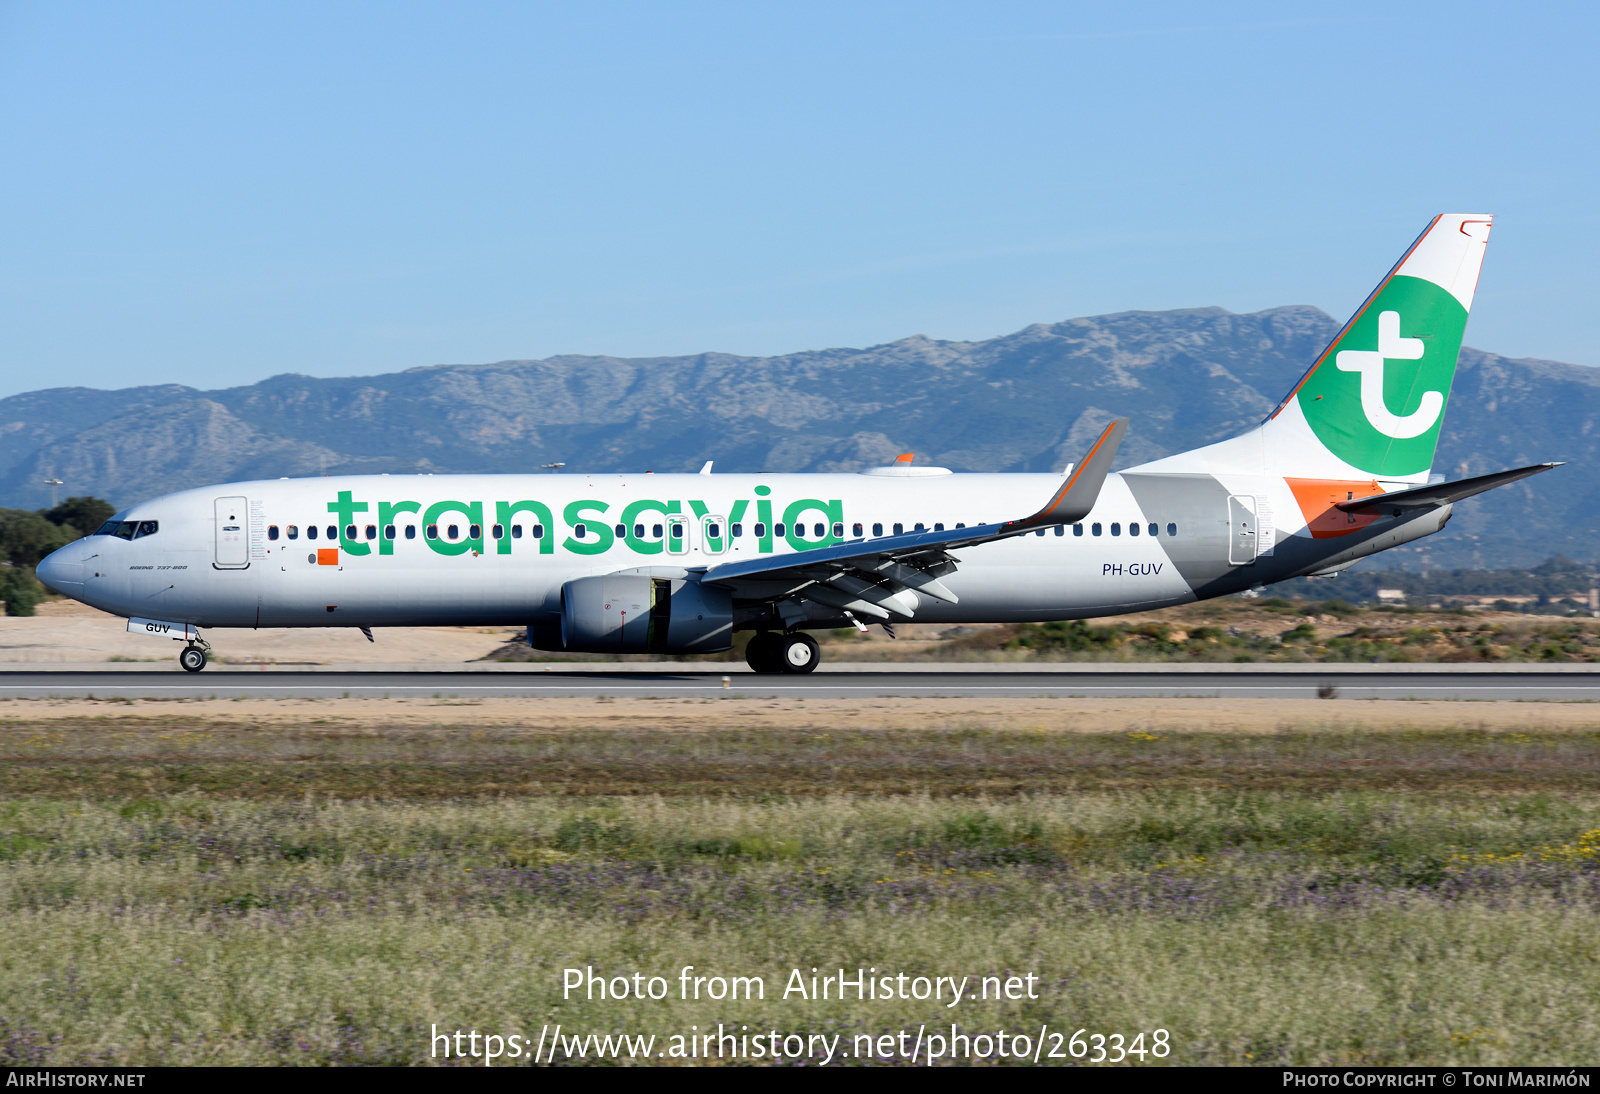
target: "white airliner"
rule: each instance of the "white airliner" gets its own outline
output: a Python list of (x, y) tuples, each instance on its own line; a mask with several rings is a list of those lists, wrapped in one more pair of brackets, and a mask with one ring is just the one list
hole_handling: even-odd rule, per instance
[(747, 657), (756, 672), (810, 673), (820, 658), (807, 629), (869, 624), (1046, 621), (1113, 615), (1196, 601), (1300, 576), (1333, 574), (1364, 557), (1442, 530), (1456, 501), (1557, 465), (1543, 464), (1452, 482), (1434, 481), (1432, 461), (1490, 226), (1488, 215), (1436, 217), (1268, 418), (1240, 437), (1109, 474), (1127, 419), (1112, 420), (1080, 461), (1060, 474), (961, 474), (909, 462), (848, 474), (679, 474), (357, 476), (246, 482), (186, 491), (139, 503), (40, 563), (37, 576), (54, 590), (130, 620), (129, 630), (182, 639), (181, 666), (198, 672), (208, 661), (200, 627), (373, 627), (526, 624), (531, 645), (547, 651), (689, 654), (726, 650), (739, 630), (754, 630)]

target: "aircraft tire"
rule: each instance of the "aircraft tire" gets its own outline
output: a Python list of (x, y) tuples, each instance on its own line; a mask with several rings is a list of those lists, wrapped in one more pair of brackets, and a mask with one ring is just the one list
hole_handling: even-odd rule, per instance
[(814, 671), (820, 661), (820, 649), (817, 642), (807, 634), (797, 632), (783, 636), (777, 648), (779, 656), (780, 670), (786, 674), (805, 674)]
[(180, 664), (185, 671), (193, 673), (199, 672), (205, 668), (208, 660), (204, 649), (197, 646), (188, 646), (181, 653), (179, 659)]
[(778, 645), (781, 636), (763, 631), (753, 635), (746, 647), (746, 661), (750, 668), (758, 674), (771, 674), (783, 672), (778, 660)]

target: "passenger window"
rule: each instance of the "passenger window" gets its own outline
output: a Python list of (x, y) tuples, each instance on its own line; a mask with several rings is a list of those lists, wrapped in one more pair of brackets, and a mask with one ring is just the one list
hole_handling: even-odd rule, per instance
[[(357, 540), (357, 527), (353, 524), (345, 526), (344, 539), (352, 541)], [(334, 537), (330, 532), (330, 539)]]
[(405, 532), (406, 539), (412, 539), (416, 538), (416, 526), (407, 525)]
[(1110, 532), (1113, 537), (1120, 536), (1121, 532), (1121, 526), (1120, 522), (1112, 522), (1110, 526)]
[(587, 530), (586, 525), (582, 523), (574, 524), (573, 536), (578, 539), (584, 539), (587, 535)]
[(627, 535), (627, 527), (622, 524), (616, 524), (613, 530), (616, 539), (625, 539)]
[(1072, 526), (1074, 536), (1081, 537), (1084, 533), (1084, 527), (1082, 523), (1076, 523)]
[(286, 535), (289, 540), (294, 540), (298, 538), (299, 532), (298, 526), (292, 524), (287, 526), (286, 531)]
[(365, 538), (369, 541), (377, 539), (378, 530), (376, 525), (369, 525), (365, 527)]
[[(764, 523), (757, 522), (754, 526), (754, 533), (757, 538), (763, 538), (766, 534), (766, 527)], [(659, 535), (659, 530), (657, 534)]]
[(439, 537), (439, 532), (437, 524), (428, 524), (425, 529), (425, 537), (429, 540), (437, 540)]
[(1167, 535), (1174, 538), (1177, 536), (1178, 532), (1176, 523), (1168, 523), (1167, 528)]
[(1065, 534), (1065, 525), (1056, 525), (1054, 533), (1056, 537), (1063, 537)]
[[(336, 526), (327, 526), (326, 531), (326, 538), (333, 540), (338, 538), (338, 531)], [(351, 525), (350, 538), (354, 539), (353, 525)]]
[(682, 539), (684, 535), (684, 525), (675, 523), (671, 527), (671, 538), (675, 539)]
[(315, 526), (307, 526), (307, 538), (313, 540), (317, 539), (319, 534), (318, 528)]
[(903, 523), (895, 523), (893, 526), (893, 534), (898, 535), (903, 534), (904, 530), (904, 526)]
[(659, 524), (654, 524), (652, 527), (652, 538), (657, 539), (661, 539), (663, 536), (663, 525)]
[(730, 533), (733, 538), (741, 538), (743, 532), (742, 523), (734, 523), (730, 525)]
[(778, 537), (783, 537), (785, 534), (785, 526), (782, 522), (774, 524), (774, 535)]
[(1129, 528), (1129, 535), (1136, 537), (1140, 534), (1140, 525), (1137, 523), (1130, 523)]
[(542, 525), (538, 524), (533, 524), (531, 531), (531, 535), (533, 539), (538, 540), (542, 539), (544, 534), (544, 529)]
[(497, 541), (502, 540), (505, 536), (505, 530), (503, 525), (499, 524), (494, 524), (491, 530), (493, 539)]
[(270, 541), (275, 541), (279, 539), (279, 528), (275, 525), (268, 526), (267, 537)]
[(1091, 534), (1096, 537), (1102, 536), (1102, 526), (1100, 522), (1096, 522), (1091, 525)]
[(860, 523), (856, 523), (852, 525), (852, 533), (853, 537), (860, 538), (864, 536), (864, 526)]
[(921, 532), (926, 530), (925, 524), (921, 522), (917, 522), (914, 527), (915, 532)]
[(965, 522), (957, 522), (955, 526), (958, 530), (966, 527)]
[(841, 523), (834, 523), (832, 533), (835, 538), (843, 539), (844, 534), (844, 525)]
[(879, 537), (883, 535), (883, 525), (880, 523), (874, 523), (872, 526), (872, 535), (875, 537)]
[(827, 535), (827, 526), (821, 523), (814, 525), (813, 531), (815, 538), (822, 539)]
[(706, 525), (706, 537), (713, 539), (721, 539), (721, 533), (720, 525), (714, 523)]
[(396, 527), (393, 524), (384, 526), (384, 538), (389, 541), (392, 541), (396, 539)]
[(472, 523), (469, 527), (469, 534), (468, 538), (472, 540), (481, 540), (482, 536), (482, 532), (481, 525)]
[[(802, 539), (806, 538), (806, 531), (805, 526), (801, 523), (796, 523), (793, 527), (793, 533), (795, 538)], [(781, 529), (781, 525), (777, 526)]]
[(521, 539), (523, 534), (523, 529), (521, 525), (513, 525), (511, 529), (511, 537), (514, 539)]
[(944, 531), (946, 526), (942, 523), (935, 523), (934, 527), (934, 531)]

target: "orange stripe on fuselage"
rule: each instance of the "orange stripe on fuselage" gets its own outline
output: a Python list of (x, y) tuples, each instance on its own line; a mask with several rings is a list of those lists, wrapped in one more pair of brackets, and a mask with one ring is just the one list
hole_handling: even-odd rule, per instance
[(1347, 513), (1334, 508), (1335, 503), (1352, 499), (1368, 497), (1385, 492), (1376, 481), (1287, 478), (1284, 480), (1292, 491), (1313, 538), (1333, 538), (1358, 530), (1378, 519), (1378, 515), (1369, 513)]

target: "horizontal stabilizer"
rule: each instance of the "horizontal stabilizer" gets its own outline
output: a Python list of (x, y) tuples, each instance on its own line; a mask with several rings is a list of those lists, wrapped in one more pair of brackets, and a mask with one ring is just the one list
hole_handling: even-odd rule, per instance
[(1441, 505), (1461, 500), (1534, 475), (1561, 465), (1561, 463), (1544, 463), (1516, 469), (1503, 471), (1456, 481), (1433, 484), (1357, 499), (1337, 502), (1334, 507), (1344, 512), (1356, 512)]

